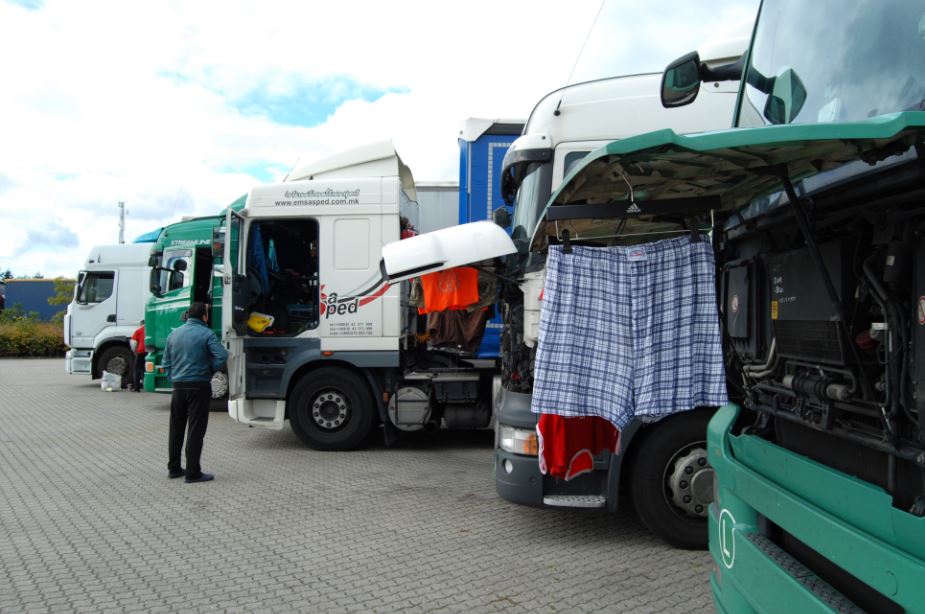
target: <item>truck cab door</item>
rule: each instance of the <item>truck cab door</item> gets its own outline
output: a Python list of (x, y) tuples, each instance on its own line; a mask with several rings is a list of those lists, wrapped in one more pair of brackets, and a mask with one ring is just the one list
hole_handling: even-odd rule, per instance
[(421, 275), (475, 263), (514, 253), (518, 250), (504, 229), (492, 222), (479, 221), (434, 231), (388, 244), (383, 247), (380, 267), (389, 283), (394, 283)]
[(243, 252), (244, 218), (234, 210), (228, 208), (225, 223), (225, 235), (223, 248), (222, 285), (222, 339), (228, 352), (227, 368), (228, 374), (228, 410), (231, 417), (236, 420), (241, 421), (240, 417), (245, 413), (245, 395), (246, 389), (244, 344), (246, 335), (240, 326), (236, 326), (235, 303), (235, 289), (241, 287), (244, 282)]
[(69, 330), (71, 347), (93, 348), (97, 340), (106, 329), (117, 325), (117, 292), (114, 291), (118, 282), (118, 270), (111, 271), (82, 271), (72, 304)]

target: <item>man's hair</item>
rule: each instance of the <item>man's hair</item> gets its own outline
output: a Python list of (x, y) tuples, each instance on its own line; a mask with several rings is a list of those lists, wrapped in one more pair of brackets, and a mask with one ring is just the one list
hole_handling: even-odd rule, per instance
[(207, 312), (207, 307), (205, 303), (196, 301), (191, 304), (188, 310), (188, 317), (194, 318), (202, 320), (206, 316)]

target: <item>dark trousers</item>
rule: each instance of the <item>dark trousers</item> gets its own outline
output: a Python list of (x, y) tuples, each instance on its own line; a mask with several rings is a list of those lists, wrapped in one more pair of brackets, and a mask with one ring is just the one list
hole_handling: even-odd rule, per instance
[(143, 387), (143, 381), (145, 365), (145, 354), (135, 354), (133, 377), (133, 390), (141, 390)]
[(181, 451), (183, 447), (184, 435), (186, 435), (186, 464), (185, 475), (189, 478), (197, 478), (201, 473), (200, 458), (208, 423), (211, 393), (210, 382), (179, 382), (174, 384), (172, 395), (170, 414), (168, 471), (177, 471), (181, 469)]

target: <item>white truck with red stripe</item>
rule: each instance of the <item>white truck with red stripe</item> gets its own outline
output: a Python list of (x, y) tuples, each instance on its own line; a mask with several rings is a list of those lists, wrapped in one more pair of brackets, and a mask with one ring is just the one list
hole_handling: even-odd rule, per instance
[(393, 283), (432, 270), (470, 261), (471, 246), (490, 259), (516, 251), (506, 232), (491, 222), (478, 223), (479, 232), (457, 227), (441, 230), (440, 245), (452, 245), (456, 235), (460, 241), (429, 266), (411, 265), (403, 269), (399, 255), (389, 286), (380, 263), (384, 246), (400, 239), (400, 216), (417, 222), (413, 176), (389, 143), (377, 143), (296, 170), (287, 182), (254, 187), (240, 213), (229, 209), (224, 230), (216, 233), (216, 256), (221, 248), (223, 287), (223, 338), (229, 353), (230, 417), (247, 425), (281, 429), (287, 419), (300, 440), (315, 449), (342, 450), (360, 446), (377, 424), (383, 424), (387, 442), (400, 430), (411, 431), (429, 428), (476, 428), (490, 426), (496, 360), (478, 360), (463, 352), (428, 347), (414, 307), (409, 304), (409, 283)]

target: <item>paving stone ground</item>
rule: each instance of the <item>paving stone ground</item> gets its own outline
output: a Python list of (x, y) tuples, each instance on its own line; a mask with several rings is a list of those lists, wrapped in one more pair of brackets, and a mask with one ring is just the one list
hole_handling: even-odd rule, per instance
[(64, 375), (63, 360), (0, 359), (0, 612), (287, 612), (712, 612), (708, 579), (710, 564), (707, 553), (674, 550), (650, 535), (630, 510), (614, 516), (576, 511), (535, 510), (510, 504), (497, 497), (491, 475), (491, 432), (447, 433), (411, 438), (389, 449), (376, 441), (364, 450), (346, 453), (317, 452), (303, 447), (288, 427), (278, 432), (246, 428), (213, 411), (203, 451), (203, 468), (216, 474), (215, 482), (190, 485), (166, 477), (168, 395), (105, 392), (87, 377)]

